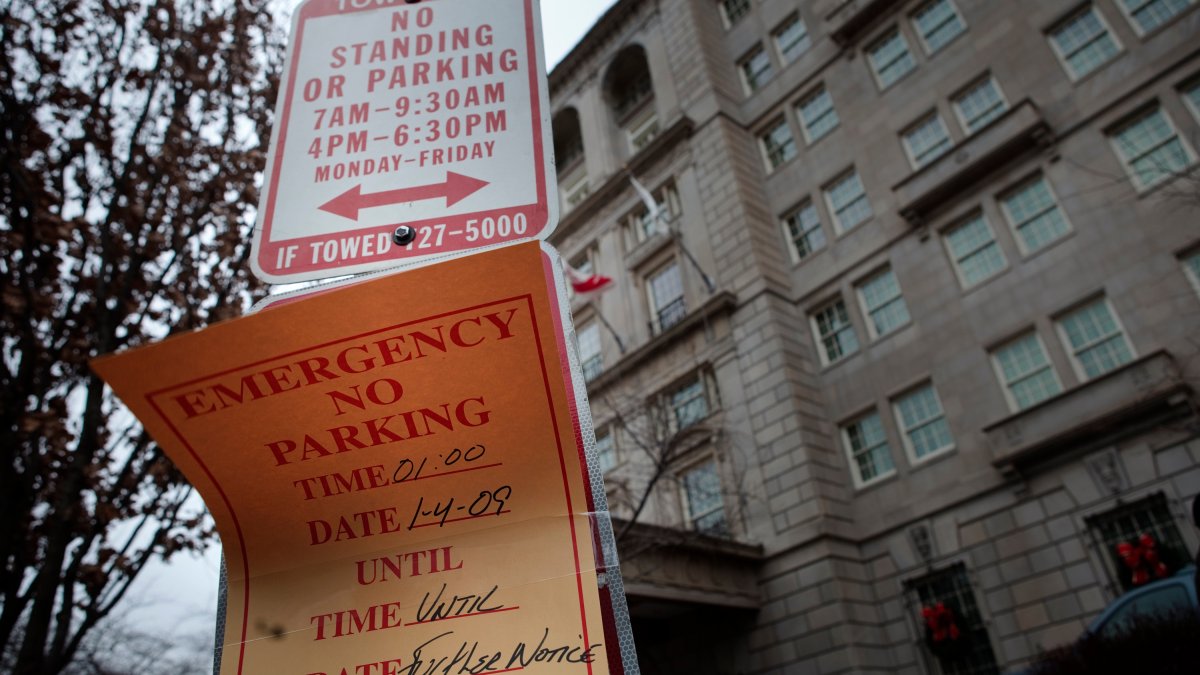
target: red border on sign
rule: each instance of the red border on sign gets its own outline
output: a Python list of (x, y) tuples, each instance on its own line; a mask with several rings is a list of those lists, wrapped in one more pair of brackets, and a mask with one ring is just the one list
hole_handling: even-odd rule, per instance
[[(508, 303), (524, 300), (528, 309), (541, 373), (562, 476), (574, 562), (580, 612), (582, 635), (585, 647), (589, 644), (585, 599), (580, 566), (580, 552), (563, 443), (558, 427), (546, 357), (543, 347), (532, 295), (523, 294), (404, 322), (273, 356), (210, 374), (147, 393), (144, 398), (205, 473), (218, 491), (233, 522), (242, 559), (245, 584), (243, 599), (242, 631), (240, 637), (237, 673), (241, 675), (243, 671), (248, 626), (250, 581), (249, 559), (239, 518), (220, 482), (205, 462), (154, 399), (186, 387), (265, 364), (405, 327)], [(572, 408), (573, 428), (578, 428), (577, 412)], [(562, 343), (562, 327), (558, 325), (556, 338)], [(566, 396), (571, 396), (569, 383), (564, 383)], [(592, 664), (588, 663), (587, 672), (592, 674)], [(583, 483), (587, 484), (587, 475), (585, 470)]]
[[(289, 275), (311, 278), (307, 273), (322, 270), (332, 270), (328, 276), (349, 272), (374, 263), (417, 258), (473, 249), (492, 244), (535, 238), (551, 227), (547, 183), (539, 66), (533, 0), (523, 0), (526, 41), (526, 67), (528, 72), (536, 191), (536, 202), (488, 209), (441, 218), (397, 222), (338, 231), (328, 234), (274, 241), (270, 238), (274, 227), (278, 190), (288, 132), (288, 124), (297, 87), (297, 73), (307, 22), (311, 19), (370, 11), (415, 11), (418, 6), (405, 4), (383, 8), (375, 6), (337, 11), (336, 0), (309, 0), (299, 8), (288, 56), (287, 89), (282, 92), (285, 104), (277, 117), (278, 133), (272, 148), (270, 182), (264, 188), (267, 194), (255, 256), (260, 269), (280, 281), (286, 281)], [(513, 214), (520, 212), (528, 218), (530, 230), (523, 234), (512, 233), (505, 237), (497, 236), (474, 245), (458, 245), (448, 242), (423, 248), (391, 246), (386, 254), (346, 261), (308, 263), (298, 261), (288, 268), (279, 268), (275, 265), (280, 249), (286, 245), (304, 245), (314, 242), (391, 233), (400, 224), (416, 227), (444, 223), (461, 223), (470, 218), (482, 218), (502, 213)]]

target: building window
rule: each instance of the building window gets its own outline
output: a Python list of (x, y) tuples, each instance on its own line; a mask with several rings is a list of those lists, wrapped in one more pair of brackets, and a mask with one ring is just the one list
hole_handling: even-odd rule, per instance
[(677, 262), (673, 260), (648, 277), (648, 286), (652, 317), (652, 333), (659, 334), (682, 320), (687, 312), (682, 283), (681, 271)]
[(813, 314), (811, 320), (819, 347), (822, 363), (828, 365), (855, 353), (858, 349), (858, 340), (844, 302), (838, 299)]
[(906, 449), (914, 463), (919, 462), (931, 456), (954, 449), (954, 442), (939, 399), (932, 385), (927, 384), (894, 400), (894, 410), (902, 435)]
[(1007, 111), (1008, 105), (994, 77), (989, 75), (972, 84), (954, 98), (953, 103), (955, 111), (964, 130), (969, 135), (974, 133)]
[(912, 56), (905, 39), (897, 27), (893, 27), (889, 32), (868, 47), (868, 58), (880, 88), (885, 90), (915, 68), (915, 61)]
[(660, 131), (659, 123), (654, 108), (651, 106), (631, 120), (627, 128), (627, 136), (632, 152), (638, 152), (657, 137)]
[(585, 380), (589, 382), (599, 376), (603, 371), (603, 364), (600, 328), (598, 323), (592, 321), (576, 332), (579, 346), (579, 356), (581, 367)]
[(1036, 332), (1029, 332), (993, 350), (991, 354), (993, 365), (1003, 387), (1010, 409), (1017, 412), (1057, 395), (1062, 391), (1062, 385), (1047, 355), (1040, 338)]
[(1032, 178), (1001, 196), (1000, 201), (1005, 215), (1015, 232), (1024, 252), (1032, 253), (1063, 237), (1070, 231), (1070, 227), (1057, 202), (1044, 176), (1039, 175)]
[(620, 51), (609, 67), (604, 79), (604, 94), (612, 108), (617, 124), (624, 133), (631, 149), (635, 153), (644, 147), (658, 134), (659, 128), (654, 102), (654, 89), (648, 61), (644, 49), (636, 45), (629, 45)]
[[(629, 73), (621, 83), (624, 88), (618, 93), (614, 106), (614, 111), (618, 117), (623, 117), (650, 101), (653, 97), (653, 88), (651, 76), (648, 70), (643, 70), (643, 72)], [(633, 57), (626, 59), (632, 61)]]
[(964, 288), (969, 288), (997, 274), (1006, 267), (1006, 260), (983, 213), (978, 213), (943, 234), (961, 283)]
[(1179, 136), (1169, 117), (1156, 105), (1116, 129), (1111, 136), (1113, 144), (1127, 172), (1139, 190), (1144, 190), (1171, 178), (1193, 163), (1194, 157), (1191, 150)]
[(1052, 28), (1049, 35), (1050, 42), (1071, 78), (1078, 79), (1099, 68), (1117, 55), (1121, 48), (1101, 15), (1093, 5), (1089, 4)]
[(874, 275), (859, 285), (857, 290), (861, 304), (866, 314), (869, 333), (873, 339), (885, 336), (910, 322), (910, 315), (893, 271), (889, 268)]
[(751, 53), (742, 59), (739, 63), (739, 69), (746, 92), (751, 95), (772, 77), (772, 68), (770, 59), (766, 50), (759, 46)]
[(954, 5), (950, 0), (932, 0), (921, 7), (913, 14), (912, 18), (914, 26), (924, 45), (927, 53), (932, 54), (938, 51), (956, 37), (965, 31), (966, 26)]
[(786, 119), (781, 117), (775, 121), (769, 129), (760, 136), (760, 143), (769, 171), (772, 171), (795, 156), (796, 152), (795, 142), (787, 123)]
[(719, 0), (718, 4), (720, 8), (722, 17), (725, 25), (728, 28), (733, 26), (749, 12), (751, 8), (750, 4), (751, 0)]
[(555, 153), (556, 166), (561, 167), (568, 167), (583, 158), (583, 145), (581, 136), (576, 135), (564, 140), (561, 145), (556, 144)]
[(918, 169), (928, 164), (947, 152), (953, 145), (947, 129), (939, 114), (934, 112), (918, 122), (903, 133), (903, 143), (913, 168)]
[(617, 459), (616, 446), (613, 431), (609, 426), (601, 429), (596, 430), (595, 435), (596, 440), (595, 447), (595, 454), (597, 465), (602, 473), (607, 473), (616, 465)]
[(1119, 4), (1139, 34), (1146, 34), (1158, 28), (1194, 4), (1195, 0), (1119, 0)]
[(798, 15), (794, 15), (773, 33), (774, 41), (782, 62), (786, 64), (790, 64), (799, 58), (803, 53), (809, 49), (811, 43), (803, 20)]
[[(931, 655), (939, 661), (940, 671), (946, 675), (998, 675), (999, 670), (985, 623), (977, 605), (974, 592), (965, 567), (961, 562), (933, 572), (918, 579), (904, 582), (916, 606), (915, 619), (924, 637), (923, 642)], [(943, 611), (948, 612), (959, 632), (957, 639), (946, 635), (936, 636), (930, 625), (930, 618)]]
[(682, 486), (686, 512), (689, 526), (696, 531), (713, 536), (726, 537), (730, 534), (724, 507), (720, 478), (716, 460), (711, 458), (702, 463), (684, 471), (680, 477)]
[(672, 420), (675, 426), (675, 430), (681, 430), (702, 421), (709, 415), (710, 409), (707, 387), (707, 379), (702, 373), (697, 373), (669, 393), (668, 398), (672, 413)]
[(815, 205), (811, 200), (807, 200), (796, 209), (788, 215), (782, 221), (792, 257), (793, 262), (798, 262), (824, 247), (826, 240)]
[(568, 211), (579, 205), (590, 193), (590, 185), (587, 179), (587, 175), (581, 164), (578, 170), (573, 172), (561, 181), (564, 211)]
[(1184, 86), (1181, 91), (1183, 98), (1194, 116), (1200, 119), (1200, 78), (1196, 78)]
[(1185, 256), (1181, 260), (1186, 274), (1194, 289), (1200, 294), (1200, 250), (1196, 250)]
[(852, 169), (849, 173), (843, 175), (825, 188), (824, 193), (830, 210), (833, 215), (835, 229), (838, 233), (843, 233), (870, 218), (873, 214), (862, 183), (856, 170)]
[(839, 120), (830, 95), (826, 88), (822, 86), (801, 100), (796, 107), (804, 135), (807, 143), (811, 144), (828, 134), (838, 126)]
[(1057, 322), (1065, 344), (1070, 352), (1081, 380), (1092, 379), (1117, 368), (1134, 359), (1133, 351), (1107, 299), (1099, 298), (1062, 316)]
[(881, 419), (877, 412), (872, 412), (842, 427), (842, 436), (845, 449), (849, 456), (853, 479), (857, 487), (863, 487), (892, 475), (896, 471)]
[(1165, 494), (1156, 493), (1142, 499), (1118, 506), (1114, 509), (1085, 519), (1089, 534), (1100, 553), (1110, 578), (1115, 580), (1122, 590), (1126, 591), (1159, 577), (1160, 570), (1146, 570), (1146, 574), (1135, 574), (1119, 552), (1123, 545), (1144, 549), (1146, 543), (1143, 537), (1149, 537), (1158, 558), (1166, 567), (1168, 573), (1173, 573), (1191, 560), (1173, 518)]

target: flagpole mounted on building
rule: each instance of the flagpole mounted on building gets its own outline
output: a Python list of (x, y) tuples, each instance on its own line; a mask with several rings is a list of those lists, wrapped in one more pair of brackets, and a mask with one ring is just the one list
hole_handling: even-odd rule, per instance
[(699, 274), (704, 283), (709, 294), (714, 294), (716, 290), (715, 284), (686, 245), (680, 232), (669, 227), (673, 220), (669, 209), (665, 208), (655, 199), (651, 193), (634, 175), (629, 169), (624, 167), (633, 188), (645, 205), (651, 222), (656, 232), (660, 232), (676, 238), (679, 247), (686, 258)]

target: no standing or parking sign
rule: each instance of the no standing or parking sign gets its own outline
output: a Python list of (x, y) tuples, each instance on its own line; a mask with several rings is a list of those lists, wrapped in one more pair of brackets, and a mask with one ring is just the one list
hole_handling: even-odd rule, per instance
[[(267, 282), (286, 283), (382, 269), (404, 260), (465, 250), (506, 241), (547, 237), (557, 222), (557, 203), (538, 0), (307, 0), (296, 10), (254, 237), (253, 270)], [(405, 246), (395, 244), (392, 235), (399, 225), (411, 226), (417, 237)]]

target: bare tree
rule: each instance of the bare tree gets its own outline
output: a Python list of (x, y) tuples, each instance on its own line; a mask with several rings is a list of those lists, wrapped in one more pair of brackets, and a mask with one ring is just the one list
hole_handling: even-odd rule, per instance
[(62, 672), (79, 652), (86, 636), (117, 606), (147, 561), (206, 546), (212, 531), (206, 517), (189, 506), (190, 486), (88, 368), (90, 358), (236, 315), (257, 287), (248, 275), (249, 237), (277, 80), (281, 34), (267, 5), (246, 0), (0, 0), (0, 324), (0, 443), (9, 457), (0, 467), (0, 669), (22, 674)]
[[(720, 426), (719, 417), (709, 414), (707, 398), (702, 411), (676, 405), (666, 396), (654, 396), (649, 399), (629, 392), (624, 395), (611, 394), (599, 398), (593, 407), (600, 419), (606, 422), (610, 432), (619, 434), (624, 461), (623, 466), (609, 473), (605, 482), (611, 497), (610, 509), (616, 522), (615, 538), (625, 560), (662, 545), (677, 545), (704, 538), (730, 538), (753, 495), (746, 485), (745, 454), (732, 431)], [(690, 491), (720, 505), (720, 511), (707, 522), (690, 522), (685, 495)], [(687, 470), (697, 458), (709, 458), (717, 467), (717, 480), (705, 485), (687, 485)], [(656, 533), (650, 539), (636, 535), (650, 525)]]

